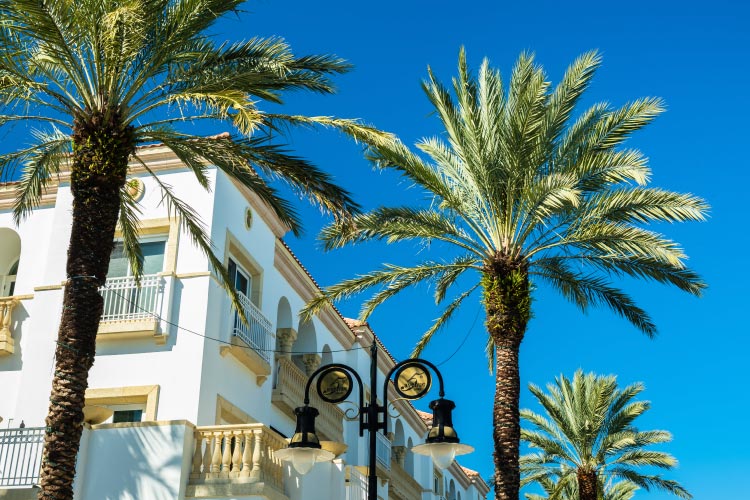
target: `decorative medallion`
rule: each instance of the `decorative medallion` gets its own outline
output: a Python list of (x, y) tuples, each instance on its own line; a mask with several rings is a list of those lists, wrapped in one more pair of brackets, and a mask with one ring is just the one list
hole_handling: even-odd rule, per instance
[(141, 179), (137, 178), (133, 178), (126, 181), (125, 190), (131, 197), (135, 201), (140, 201), (144, 195), (145, 189), (144, 183)]
[(244, 223), (247, 230), (248, 230), (252, 227), (253, 219), (253, 214), (250, 208), (249, 207), (245, 209), (244, 219)]
[(395, 388), (397, 393), (402, 397), (410, 400), (422, 398), (430, 390), (431, 384), (431, 376), (429, 370), (422, 364), (418, 362), (410, 362), (399, 368), (395, 375)]
[(346, 371), (337, 367), (333, 367), (323, 371), (318, 378), (317, 385), (317, 389), (318, 393), (323, 400), (329, 403), (339, 403), (347, 399), (351, 393), (353, 386), (353, 381), (351, 375)]

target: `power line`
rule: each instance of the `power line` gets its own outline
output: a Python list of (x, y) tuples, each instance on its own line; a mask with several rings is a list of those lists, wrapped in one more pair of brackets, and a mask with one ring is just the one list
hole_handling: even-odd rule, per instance
[(470, 328), (467, 332), (463, 339), (454, 352), (447, 358), (443, 361), (435, 365), (440, 366), (446, 363), (459, 352), (466, 342), (474, 327), (482, 310), (481, 307), (479, 307), (476, 314), (472, 324)]

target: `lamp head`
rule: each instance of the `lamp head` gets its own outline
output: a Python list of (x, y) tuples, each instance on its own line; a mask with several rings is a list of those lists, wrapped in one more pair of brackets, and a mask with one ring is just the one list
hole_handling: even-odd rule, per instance
[(473, 452), (473, 447), (461, 444), (452, 422), (452, 411), (455, 407), (455, 402), (442, 398), (431, 402), (429, 406), (433, 411), (432, 427), (429, 431), (424, 444), (416, 446), (412, 449), (414, 453), (431, 456), (436, 466), (442, 469), (448, 468), (456, 456)]
[(317, 462), (333, 460), (334, 456), (331, 452), (321, 449), (320, 441), (315, 432), (315, 418), (319, 413), (317, 409), (306, 405), (307, 406), (295, 408), (295, 413), (297, 419), (295, 432), (287, 448), (275, 452), (276, 457), (284, 461), (290, 461), (297, 472), (301, 475), (308, 473)]

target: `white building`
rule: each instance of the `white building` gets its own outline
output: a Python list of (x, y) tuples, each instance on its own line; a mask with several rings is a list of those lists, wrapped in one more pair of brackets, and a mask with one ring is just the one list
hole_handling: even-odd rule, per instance
[[(332, 462), (319, 464), (303, 477), (273, 455), (294, 432), (294, 408), (302, 405), (306, 377), (322, 363), (339, 362), (352, 366), (367, 380), (370, 360), (367, 348), (375, 339), (370, 327), (343, 319), (333, 307), (307, 323), (300, 323), (297, 312), (317, 290), (315, 282), (281, 239), (287, 230), (255, 196), (215, 169), (208, 171), (213, 190), (206, 192), (168, 149), (154, 146), (140, 149), (138, 155), (202, 217), (218, 252), (233, 274), (250, 322), (248, 327), (237, 321), (228, 299), (209, 270), (207, 259), (180, 229), (178, 220), (167, 213), (159, 189), (146, 172), (133, 165), (134, 178), (139, 181), (145, 275), (138, 290), (125, 260), (114, 251), (104, 295), (105, 310), (99, 330), (97, 353), (86, 394), (87, 422), (82, 440), (75, 486), (77, 500), (129, 499), (156, 500), (195, 498), (230, 499), (363, 499), (367, 483), (362, 472), (367, 462), (367, 439), (359, 437), (358, 424), (345, 419), (346, 403), (337, 406), (320, 401), (313, 393), (312, 404), (320, 411), (316, 427), (322, 439), (349, 445)], [(72, 199), (67, 176), (63, 174), (49, 188), (37, 210), (17, 228), (12, 221), (13, 185), (0, 186), (0, 418), (0, 499), (35, 499), (44, 422), (51, 385), (54, 349), (62, 303)], [(436, 469), (429, 458), (413, 454), (408, 448), (423, 441), (428, 426), (413, 406), (401, 400), (392, 403), (399, 416), (390, 420), (388, 437), (379, 434), (377, 453), (380, 498), (386, 499), (423, 500), (480, 500), (490, 490), (478, 475), (454, 463), (443, 471)], [(379, 357), (380, 381), (395, 363), (385, 350)]]

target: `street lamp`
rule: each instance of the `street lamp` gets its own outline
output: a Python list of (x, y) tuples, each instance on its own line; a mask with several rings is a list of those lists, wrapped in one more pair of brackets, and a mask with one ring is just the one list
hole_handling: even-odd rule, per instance
[(377, 347), (374, 340), (370, 350), (371, 357), (370, 376), (370, 402), (366, 403), (364, 397), (364, 386), (358, 373), (349, 366), (338, 363), (327, 364), (317, 369), (308, 379), (305, 389), (304, 406), (294, 409), (297, 418), (295, 432), (287, 448), (274, 452), (279, 459), (291, 462), (296, 471), (301, 474), (309, 472), (316, 462), (331, 461), (335, 454), (322, 449), (319, 439), (315, 432), (315, 418), (319, 413), (316, 408), (309, 406), (310, 401), (309, 392), (313, 381), (317, 378), (316, 391), (323, 401), (333, 404), (341, 403), (349, 397), (353, 388), (353, 377), (357, 381), (359, 393), (359, 432), (362, 437), (367, 430), (369, 439), (368, 488), (368, 500), (377, 500), (376, 449), (376, 434), (380, 429), (385, 435), (388, 425), (387, 398), (388, 384), (393, 376), (396, 393), (404, 399), (413, 400), (422, 398), (429, 392), (431, 385), (430, 369), (437, 375), (439, 386), (439, 399), (432, 401), (429, 406), (433, 411), (433, 424), (423, 444), (416, 446), (412, 449), (414, 453), (431, 456), (436, 466), (443, 469), (449, 466), (455, 457), (473, 451), (472, 447), (461, 443), (453, 426), (451, 413), (456, 403), (444, 398), (444, 386), (442, 376), (436, 366), (426, 360), (413, 358), (397, 363), (386, 375), (383, 387), (383, 405), (377, 404)]

